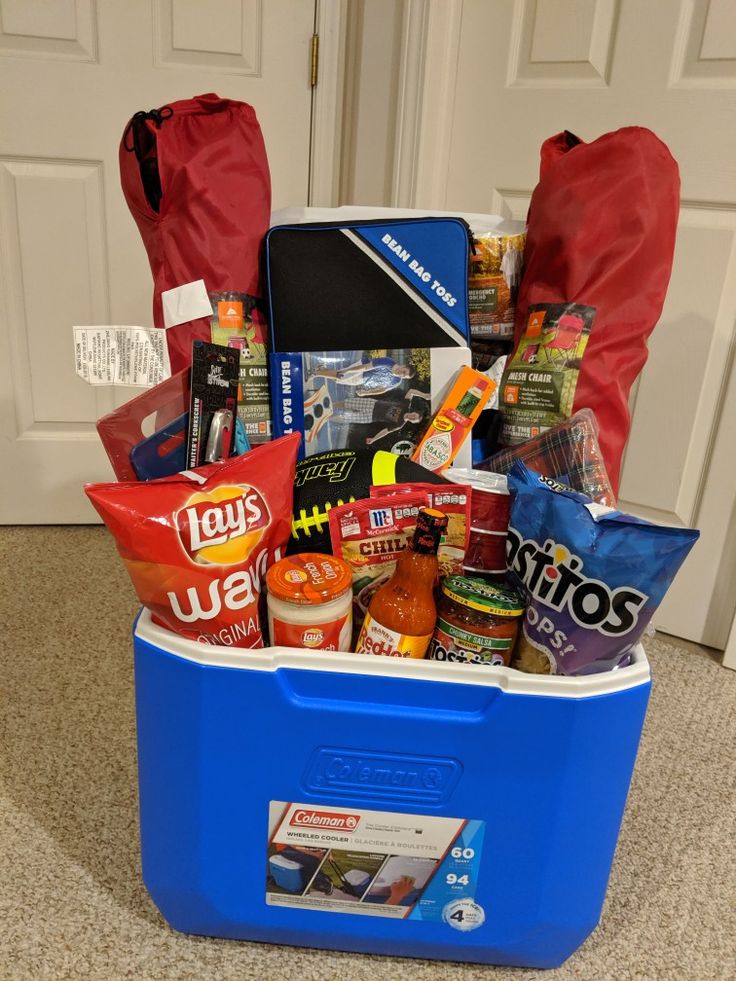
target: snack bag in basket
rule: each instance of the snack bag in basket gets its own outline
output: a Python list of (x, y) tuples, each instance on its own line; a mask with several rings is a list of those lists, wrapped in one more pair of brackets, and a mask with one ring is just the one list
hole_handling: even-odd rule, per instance
[(527, 605), (522, 630), (511, 666), (530, 672), (575, 675), (595, 673), (626, 664), (631, 650), (640, 639), (680, 567), (699, 536), (698, 530), (654, 524), (598, 503), (531, 470), (518, 460), (509, 473), (509, 487), (513, 498), (507, 541), (507, 565), (510, 582), (525, 598)]
[(261, 591), (267, 569), (280, 557), (289, 538), (294, 474), (300, 435), (290, 434), (245, 454), (193, 470), (149, 482), (89, 484), (84, 490), (116, 539), (116, 543), (142, 604), (151, 610), (156, 622), (184, 636), (202, 642), (244, 648), (264, 647), (259, 612)]

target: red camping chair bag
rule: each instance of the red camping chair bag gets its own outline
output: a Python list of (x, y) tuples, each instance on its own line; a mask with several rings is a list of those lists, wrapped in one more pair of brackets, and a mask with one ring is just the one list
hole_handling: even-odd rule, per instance
[[(161, 292), (203, 278), (208, 292), (235, 291), (260, 297), (259, 258), (261, 244), (269, 224), (271, 201), (270, 174), (262, 133), (253, 107), (244, 103), (207, 94), (147, 112), (137, 112), (126, 127), (119, 150), (121, 181), (124, 195), (144, 241), (154, 279), (153, 323), (163, 328)], [(173, 372), (191, 364), (191, 344), (194, 339), (211, 340), (208, 317), (169, 328), (168, 341)]]
[[(517, 348), (526, 330), (528, 339), (540, 334), (539, 321), (553, 304), (593, 308), (591, 330), (580, 361), (573, 368), (579, 372), (569, 415), (583, 408), (593, 409), (598, 421), (600, 446), (612, 486), (617, 494), (622, 455), (630, 428), (628, 401), (630, 389), (647, 359), (647, 339), (660, 316), (672, 268), (680, 190), (678, 167), (665, 145), (648, 129), (629, 127), (605, 135), (588, 145), (566, 132), (548, 139), (541, 147), (541, 178), (532, 196), (529, 210), (524, 269), (517, 306), (515, 339)], [(546, 354), (552, 363), (574, 344), (574, 322), (564, 313), (545, 337), (556, 338), (547, 345)], [(537, 368), (542, 357), (540, 351), (533, 359)], [(519, 390), (510, 393), (519, 400)]]

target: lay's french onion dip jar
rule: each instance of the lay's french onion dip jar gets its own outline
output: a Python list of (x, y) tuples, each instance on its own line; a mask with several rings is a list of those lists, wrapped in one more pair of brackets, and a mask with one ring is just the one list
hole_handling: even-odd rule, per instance
[(280, 560), (269, 569), (266, 576), (269, 637), (271, 645), (331, 651), (350, 651), (352, 636), (352, 572), (347, 563), (337, 557), (315, 553), (300, 553)]
[(525, 608), (522, 598), (511, 589), (475, 577), (453, 576), (445, 579), (441, 591), (436, 628), (427, 655), (429, 659), (451, 662), (463, 662), (486, 665), (509, 665), (516, 640), (521, 616)]

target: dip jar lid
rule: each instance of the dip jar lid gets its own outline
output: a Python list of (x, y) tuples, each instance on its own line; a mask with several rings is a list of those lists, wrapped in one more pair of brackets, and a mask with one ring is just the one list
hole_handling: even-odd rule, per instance
[(300, 553), (281, 559), (268, 570), (266, 576), (266, 583), (269, 594), (283, 601), (297, 604), (310, 605), (327, 603), (340, 597), (352, 589), (352, 573), (348, 564), (338, 557), (316, 553)]
[(498, 616), (515, 617), (523, 614), (525, 607), (523, 600), (514, 590), (479, 578), (463, 576), (453, 576), (445, 579), (441, 591), (452, 600), (471, 609)]

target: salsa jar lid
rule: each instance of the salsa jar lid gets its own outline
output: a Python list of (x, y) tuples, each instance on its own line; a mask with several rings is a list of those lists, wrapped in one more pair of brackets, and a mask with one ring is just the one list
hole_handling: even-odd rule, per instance
[(282, 559), (269, 568), (266, 575), (266, 583), (269, 594), (283, 601), (299, 604), (312, 605), (326, 603), (338, 598), (352, 589), (352, 572), (348, 564), (338, 557), (317, 553), (299, 553)]
[(445, 579), (441, 590), (447, 597), (463, 606), (485, 613), (508, 617), (515, 617), (523, 614), (525, 607), (523, 600), (515, 591), (507, 587), (495, 584), (479, 578), (457, 575)]

